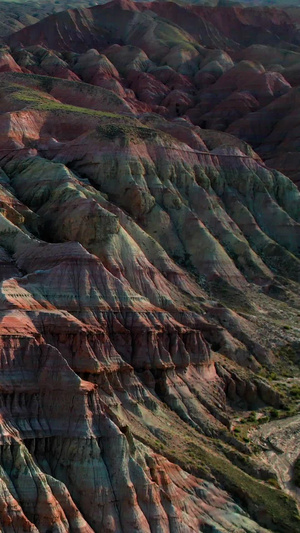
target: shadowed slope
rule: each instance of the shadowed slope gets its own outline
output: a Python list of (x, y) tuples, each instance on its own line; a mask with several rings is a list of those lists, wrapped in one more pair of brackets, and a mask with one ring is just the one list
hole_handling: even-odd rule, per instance
[[(289, 391), (267, 378), (282, 368), (297, 380), (297, 352), (299, 345), (299, 209), (300, 191), (285, 175), (266, 166), (260, 156), (244, 140), (219, 130), (235, 128), (236, 119), (266, 112), (283, 100), (286, 109), (293, 90), (284, 75), (270, 70), (251, 57), (257, 50), (244, 49), (255, 30), (260, 41), (276, 42), (288, 34), (290, 48), (297, 47), (297, 28), (284, 14), (266, 10), (249, 12), (236, 8), (226, 11), (226, 32), (219, 27), (224, 11), (159, 4), (138, 4), (122, 1), (87, 9), (70, 10), (51, 17), (10, 37), (0, 53), (0, 450), (0, 522), (3, 532), (20, 531), (74, 533), (239, 531), (297, 533), (299, 526), (296, 503), (282, 491), (271, 465), (266, 465), (248, 438), (251, 422), (283, 415), (296, 408)], [(229, 113), (232, 101), (236, 103), (235, 114)]]

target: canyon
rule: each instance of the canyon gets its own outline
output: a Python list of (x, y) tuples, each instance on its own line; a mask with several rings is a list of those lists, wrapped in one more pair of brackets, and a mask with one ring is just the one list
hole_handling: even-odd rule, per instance
[[(171, 2), (134, 3), (128, 0), (115, 0), (90, 7), (84, 2), (35, 20), (22, 18), (21, 27), (0, 28), (0, 431), (0, 529), (5, 533), (19, 532), (64, 533), (109, 533), (268, 532), (297, 533), (300, 524), (298, 492), (293, 483), (293, 463), (297, 458), (300, 388), (300, 252), (299, 129), (300, 36), (298, 11), (273, 7), (181, 5)], [(13, 6), (7, 3), (6, 12), (15, 20)], [(294, 427), (292, 438), (285, 428)]]

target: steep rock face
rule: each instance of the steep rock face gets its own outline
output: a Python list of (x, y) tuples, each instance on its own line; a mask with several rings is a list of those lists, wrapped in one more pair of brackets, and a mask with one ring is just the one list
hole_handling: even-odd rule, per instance
[[(285, 175), (268, 167), (246, 142), (222, 130), (291, 98), (295, 91), (282, 73), (243, 54), (254, 31), (268, 47), (288, 34), (288, 45), (297, 47), (297, 29), (286, 14), (236, 8), (225, 11), (160, 4), (136, 4), (122, 0), (90, 9), (68, 10), (7, 38), (11, 48), (3, 46), (0, 80), (0, 136), (1, 140), (0, 199), (0, 522), (3, 532), (158, 532), (239, 531), (263, 533), (267, 531), (298, 532), (299, 526), (296, 504), (268, 482), (275, 474), (254, 455), (247, 441), (234, 432), (235, 417), (254, 408), (284, 408), (284, 397), (261, 376), (277, 362), (276, 349), (286, 341), (288, 316), (291, 343), (299, 340), (299, 190)], [(220, 20), (226, 14), (226, 29), (222, 31)]]

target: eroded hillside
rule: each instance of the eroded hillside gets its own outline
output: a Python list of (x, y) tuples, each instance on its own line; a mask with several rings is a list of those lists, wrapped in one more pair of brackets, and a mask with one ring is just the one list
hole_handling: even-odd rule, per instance
[[(259, 445), (250, 443), (247, 432), (258, 420), (297, 414), (299, 346), (300, 192), (277, 164), (267, 165), (261, 150), (255, 151), (236, 130), (236, 114), (226, 129), (219, 124), (241, 108), (225, 104), (242, 98), (245, 120), (296, 99), (297, 89), (282, 75), (245, 56), (254, 27), (262, 51), (283, 43), (298, 54), (298, 29), (285, 12), (228, 10), (228, 32), (220, 32), (219, 11), (162, 4), (138, 4), (122, 1), (92, 8), (64, 11), (10, 36), (0, 52), (0, 273), (1, 355), (0, 359), (1, 443), (0, 521), (3, 532), (199, 532), (263, 531), (298, 532), (299, 518), (296, 503), (286, 492), (277, 470), (261, 457)], [(284, 371), (293, 381), (290, 388), (282, 385), (277, 375)]]

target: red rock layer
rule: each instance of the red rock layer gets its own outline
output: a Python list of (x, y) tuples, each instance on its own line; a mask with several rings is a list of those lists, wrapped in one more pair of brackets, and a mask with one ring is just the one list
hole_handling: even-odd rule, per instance
[[(278, 317), (281, 299), (297, 321), (299, 269), (299, 190), (285, 175), (268, 167), (245, 141), (218, 129), (232, 131), (253, 119), (252, 135), (257, 135), (257, 116), (280, 116), (280, 109), (291, 109), (297, 93), (283, 72), (251, 56), (288, 36), (288, 47), (297, 49), (298, 28), (284, 13), (266, 10), (216, 9), (160, 4), (136, 4), (124, 1), (63, 12), (9, 37), (0, 57), (0, 280), (0, 531), (65, 532), (140, 532), (243, 531), (298, 531), (295, 504), (265, 482), (272, 474), (250, 455), (250, 448), (230, 430), (236, 406), (246, 409), (264, 405), (282, 407), (282, 397), (257, 373), (274, 362), (277, 339), (273, 320), (283, 328), (284, 319)], [(275, 139), (276, 119), (271, 128), (262, 122), (263, 138)], [(247, 47), (255, 31), (259, 48)], [(271, 331), (267, 339), (262, 324)]]

